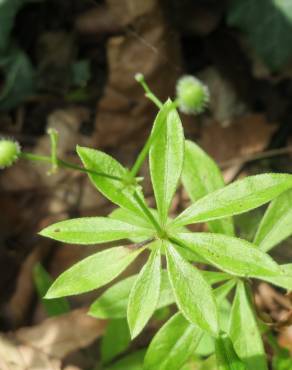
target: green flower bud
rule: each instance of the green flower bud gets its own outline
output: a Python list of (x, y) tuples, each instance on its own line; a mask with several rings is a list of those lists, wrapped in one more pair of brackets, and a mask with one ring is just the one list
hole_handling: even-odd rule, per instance
[(177, 83), (176, 89), (178, 106), (181, 112), (188, 114), (200, 114), (206, 109), (210, 99), (209, 91), (207, 86), (203, 84), (200, 80), (192, 76), (187, 75), (180, 78)]
[(10, 139), (0, 139), (0, 169), (7, 168), (5, 167), (10, 167), (18, 158), (21, 152), (20, 145), (16, 142)]

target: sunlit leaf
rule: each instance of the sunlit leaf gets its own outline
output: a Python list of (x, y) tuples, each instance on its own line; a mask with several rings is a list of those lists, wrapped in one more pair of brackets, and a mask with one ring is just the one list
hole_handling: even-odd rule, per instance
[(212, 334), (216, 334), (218, 331), (218, 319), (216, 303), (210, 286), (203, 277), (200, 271), (182, 258), (181, 256), (169, 242), (166, 246), (167, 266), (169, 274), (169, 278), (171, 283), (177, 304), (184, 316), (192, 323)]
[(255, 237), (254, 243), (258, 245), (260, 249), (264, 251), (268, 251), (292, 234), (292, 191), (290, 190), (285, 192), (275, 199), (269, 206), (260, 224)]
[(238, 238), (218, 234), (204, 233), (183, 233), (175, 235), (179, 242), (200, 254), (207, 260), (215, 266), (228, 273), (246, 277), (276, 276), (282, 273), (280, 267), (270, 256), (254, 247), (254, 245)]
[(103, 217), (82, 217), (84, 218), (79, 218), (62, 221), (49, 226), (41, 231), (40, 235), (54, 239), (63, 242), (75, 244), (98, 244), (113, 241), (125, 239), (133, 237), (144, 236), (146, 238), (153, 235), (153, 231), (124, 222), (121, 221)]
[(229, 332), (231, 338), (236, 352), (245, 364), (247, 370), (268, 370), (267, 362), (263, 343), (254, 311), (247, 288), (243, 282), (238, 282), (235, 296), (232, 307)]
[(146, 354), (144, 361), (144, 370), (180, 370), (183, 365), (194, 352), (203, 334), (203, 331), (197, 327), (191, 324), (185, 319), (181, 313), (177, 313), (159, 330), (152, 340)]
[(266, 203), (275, 198), (288, 189), (292, 188), (292, 175), (286, 174), (263, 174), (261, 175), (251, 176), (235, 182), (225, 187), (207, 195), (200, 199), (189, 207), (174, 220), (171, 227), (175, 227), (193, 223), (206, 222), (242, 213), (258, 207)]
[[(90, 315), (95, 317), (104, 319), (109, 318), (119, 318), (126, 317), (127, 313), (127, 306), (130, 292), (133, 285), (138, 275), (134, 275), (121, 281), (117, 283), (111, 287), (106, 291), (91, 305), (89, 313)], [(160, 296), (157, 305), (157, 309), (164, 307), (170, 304), (174, 303), (174, 299), (171, 287), (169, 282), (168, 275), (166, 270), (161, 270), (161, 277)]]
[(159, 300), (161, 276), (160, 271), (160, 243), (157, 242), (147, 262), (140, 272), (131, 290), (128, 303), (127, 316), (132, 339), (136, 337), (143, 329), (151, 317), (157, 307), (158, 300)]
[[(126, 186), (122, 182), (115, 179), (112, 179), (94, 174), (89, 174), (89, 177), (94, 186), (107, 198), (119, 206), (130, 210), (145, 218), (143, 213), (133, 196), (134, 188), (133, 186)], [(77, 146), (77, 152), (83, 163), (86, 168), (93, 171), (104, 173), (111, 176), (121, 178), (125, 178), (129, 176), (129, 171), (126, 169), (117, 161), (109, 155), (103, 152), (93, 149)]]
[[(184, 138), (182, 125), (178, 114), (176, 110), (172, 109), (164, 118), (165, 121), (160, 130), (159, 135), (153, 143), (151, 147), (149, 155), (150, 165), (150, 171), (158, 212), (162, 223), (166, 222), (168, 213), (174, 193), (175, 193), (182, 170), (184, 153)], [(167, 110), (172, 103), (169, 101), (163, 106), (162, 110)], [(155, 125), (153, 129), (155, 131)]]
[(60, 275), (55, 281), (47, 293), (46, 298), (54, 298), (78, 294), (90, 291), (98, 288), (110, 282), (124, 270), (144, 249), (134, 250), (124, 247), (114, 247), (92, 255), (77, 263)]

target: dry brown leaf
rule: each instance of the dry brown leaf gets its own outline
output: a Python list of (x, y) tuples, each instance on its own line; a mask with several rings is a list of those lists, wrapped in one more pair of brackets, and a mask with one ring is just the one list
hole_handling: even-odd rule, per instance
[(94, 319), (86, 314), (86, 309), (78, 309), (64, 315), (47, 319), (39, 325), (20, 329), (13, 334), (0, 336), (0, 370), (61, 370), (62, 361), (67, 355), (81, 348), (87, 347), (103, 333), (106, 323), (107, 322)]
[(267, 145), (273, 133), (275, 132), (276, 126), (268, 123), (264, 115), (260, 114), (250, 114), (237, 119), (233, 124), (227, 127), (222, 127), (218, 122), (212, 122), (209, 126), (204, 128), (202, 135), (202, 140), (201, 145), (217, 162), (222, 163), (229, 160), (242, 157), (263, 151)]
[(109, 9), (119, 20), (122, 25), (132, 25), (126, 30), (125, 35), (110, 38), (107, 45), (108, 72), (108, 79), (102, 99), (98, 102), (96, 122), (96, 137), (95, 142), (98, 147), (115, 146), (126, 141), (131, 137), (137, 142), (144, 132), (144, 128), (150, 127), (156, 111), (154, 105), (145, 98), (143, 90), (134, 79), (135, 74), (139, 72), (143, 73), (147, 81), (155, 93), (163, 100), (173, 92), (180, 65), (180, 56), (179, 43), (175, 33), (171, 33), (163, 17), (158, 0), (145, 1), (121, 0), (108, 0)]

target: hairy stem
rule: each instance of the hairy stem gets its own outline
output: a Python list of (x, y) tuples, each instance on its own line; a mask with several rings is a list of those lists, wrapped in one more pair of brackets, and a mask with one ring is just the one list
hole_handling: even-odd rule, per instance
[(112, 180), (123, 182), (123, 179), (119, 177), (88, 169), (79, 166), (59, 159), (57, 158), (54, 159), (54, 163), (52, 160), (52, 157), (46, 156), (37, 155), (30, 153), (25, 152), (21, 152), (20, 157), (27, 160), (33, 161), (44, 162), (48, 163), (53, 164), (58, 167), (67, 168), (90, 174), (95, 175), (102, 177), (108, 178)]

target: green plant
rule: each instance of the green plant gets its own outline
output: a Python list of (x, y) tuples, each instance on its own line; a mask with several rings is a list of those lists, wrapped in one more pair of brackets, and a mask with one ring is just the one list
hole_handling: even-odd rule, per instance
[[(176, 303), (179, 311), (166, 322), (154, 337), (147, 350), (144, 361), (144, 370), (180, 370), (192, 355), (199, 354), (199, 342), (208, 343), (207, 355), (215, 352), (219, 370), (268, 370), (267, 359), (262, 340), (262, 333), (267, 329), (257, 316), (253, 305), (251, 279), (265, 280), (285, 289), (292, 289), (292, 264), (279, 265), (266, 253), (291, 233), (292, 174), (265, 174), (247, 177), (225, 186), (220, 170), (213, 160), (193, 142), (185, 140), (181, 120), (176, 110), (179, 100), (162, 104), (149, 89), (142, 76), (138, 74), (137, 79), (144, 87), (147, 95), (160, 109), (155, 120), (150, 136), (131, 170), (124, 167), (112, 157), (100, 151), (78, 146), (76, 150), (85, 168), (64, 162), (57, 157), (57, 132), (51, 132), (52, 157), (41, 157), (26, 153), (20, 153), (23, 158), (51, 162), (55, 171), (60, 166), (86, 171), (94, 187), (118, 207), (107, 217), (85, 217), (58, 222), (41, 231), (40, 235), (62, 242), (78, 244), (100, 244), (117, 241), (119, 245), (94, 254), (77, 263), (59, 276), (47, 292), (46, 299), (53, 299), (88, 292), (110, 283), (142, 253), (149, 255), (147, 261), (138, 274), (127, 278), (108, 288), (91, 306), (89, 314), (97, 318), (108, 318), (117, 320), (116, 325), (123, 326), (126, 317), (132, 338), (137, 337), (145, 327), (156, 310)], [(271, 201), (252, 242), (236, 238), (233, 216), (249, 211)], [(150, 208), (145, 201), (142, 190), (141, 179), (137, 175), (148, 154), (150, 173), (157, 209)], [(193, 203), (175, 218), (171, 218), (170, 210), (173, 198), (181, 180)], [(207, 223), (210, 232), (190, 232), (187, 226), (196, 223)], [(114, 351), (119, 352), (128, 344), (126, 334)], [(197, 262), (206, 264), (211, 271), (204, 271), (198, 267)], [(104, 350), (104, 360), (112, 359), (107, 346)], [(230, 318), (228, 326), (222, 320), (224, 310)], [(235, 287), (231, 306), (226, 298)], [(162, 268), (161, 261), (166, 258), (166, 269)]]

